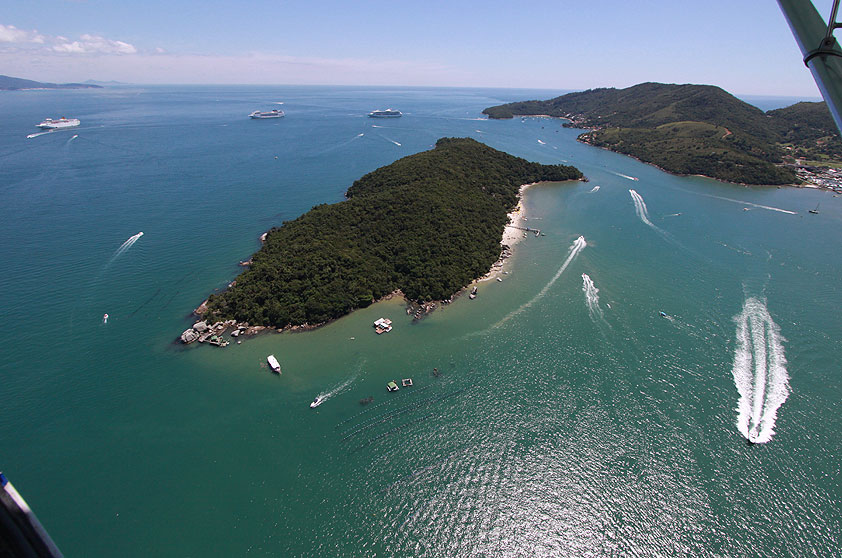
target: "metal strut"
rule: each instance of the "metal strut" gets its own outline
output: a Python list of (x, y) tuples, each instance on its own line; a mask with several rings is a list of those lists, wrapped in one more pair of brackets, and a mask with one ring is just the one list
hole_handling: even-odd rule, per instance
[(777, 0), (802, 53), (805, 65), (809, 68), (838, 128), (842, 131), (842, 49), (832, 33), (842, 26), (836, 21), (840, 0), (834, 0), (829, 20), (826, 23), (810, 0)]

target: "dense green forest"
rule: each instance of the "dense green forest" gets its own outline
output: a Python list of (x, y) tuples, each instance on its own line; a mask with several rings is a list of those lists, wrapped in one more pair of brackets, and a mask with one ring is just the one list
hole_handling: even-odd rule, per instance
[(316, 206), (302, 216), (270, 230), (262, 248), (252, 257), (252, 265), (238, 277), (233, 287), (208, 299), (208, 310), (215, 319), (231, 319), (275, 327), (322, 323), (346, 314), (398, 289), (409, 299), (417, 302), (446, 299), (486, 272), (500, 254), (500, 242), (509, 211), (516, 205), (519, 186), (531, 182), (581, 179), (582, 173), (573, 166), (536, 164), (496, 150), (469, 138), (442, 138), (432, 150), (408, 156), (362, 177), (347, 190), (347, 201)]
[(624, 89), (604, 88), (572, 93), (544, 101), (526, 101), (490, 107), (482, 112), (492, 118), (511, 118), (516, 115), (545, 115), (570, 118), (570, 126), (592, 129), (579, 137), (582, 141), (630, 155), (678, 174), (702, 174), (728, 181), (752, 184), (784, 184), (798, 182), (794, 172), (779, 163), (786, 162), (842, 159), (842, 143), (825, 103), (799, 103), (787, 108), (764, 112), (715, 86), (644, 83)]

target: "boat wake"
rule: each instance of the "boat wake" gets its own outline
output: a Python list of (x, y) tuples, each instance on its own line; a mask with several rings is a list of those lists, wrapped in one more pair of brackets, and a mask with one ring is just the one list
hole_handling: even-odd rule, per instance
[(617, 176), (628, 179), (629, 180), (636, 181), (640, 180), (638, 178), (620, 173), (613, 171), (608, 171)]
[(583, 283), (583, 290), (587, 307), (592, 320), (596, 321), (604, 319), (604, 315), (599, 303), (599, 298), (598, 294), (599, 290), (595, 285), (592, 280), (587, 274), (583, 273), (582, 275)]
[(538, 143), (542, 145), (546, 145), (547, 144), (543, 141), (539, 139), (538, 138)]
[(780, 329), (769, 313), (764, 301), (750, 296), (745, 302), (741, 313), (735, 316), (737, 342), (732, 373), (739, 394), (737, 426), (740, 433), (751, 443), (765, 443), (770, 441), (773, 435), (777, 411), (786, 400), (790, 392), (783, 344), (784, 339), (780, 334)]
[(69, 139), (67, 143), (69, 143), (75, 139), (78, 138), (78, 134), (74, 135)]
[(756, 208), (764, 209), (772, 211), (779, 212), (791, 215), (797, 215), (797, 212), (785, 209), (739, 200), (726, 197), (696, 192), (690, 192), (707, 197), (727, 201), (745, 206), (750, 206)]
[(359, 374), (355, 374), (355, 375), (343, 382), (324, 392), (318, 393), (319, 404), (323, 403), (327, 400), (347, 390), (350, 386), (357, 378)]
[(594, 193), (600, 190), (600, 186), (598, 185), (597, 185), (593, 187), (594, 188), (587, 193)]
[(121, 255), (127, 251), (143, 236), (144, 232), (139, 232), (128, 239), (117, 249), (109, 262), (112, 262)]
[(556, 273), (547, 284), (543, 287), (539, 293), (526, 303), (510, 313), (495, 324), (490, 329), (495, 329), (513, 317), (514, 317), (530, 307), (544, 296), (552, 286), (561, 276), (570, 264), (587, 245), (584, 236), (579, 236), (571, 246), (567, 257)]
[(47, 131), (35, 133), (30, 134), (25, 137), (28, 139), (30, 139), (49, 134), (53, 132), (52, 130), (47, 130)]
[(661, 230), (650, 221), (647, 207), (641, 195), (631, 188), (629, 191), (635, 207), (635, 212), (642, 222), (655, 229)]

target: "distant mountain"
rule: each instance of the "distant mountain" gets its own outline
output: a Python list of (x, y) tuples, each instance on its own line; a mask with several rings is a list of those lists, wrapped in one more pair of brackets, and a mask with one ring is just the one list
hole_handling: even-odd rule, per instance
[(581, 141), (630, 155), (677, 174), (700, 174), (732, 182), (752, 184), (782, 184), (798, 182), (794, 172), (779, 163), (801, 159), (815, 161), (842, 160), (842, 141), (824, 103), (802, 103), (766, 113), (715, 86), (644, 83), (624, 89), (604, 88), (568, 94), (545, 101), (524, 101), (487, 108), (482, 112), (492, 118), (510, 118), (516, 115), (544, 115), (570, 118), (569, 127), (591, 129), (579, 137)]
[(83, 83), (69, 83), (61, 84), (40, 82), (31, 80), (0, 75), (0, 90), (14, 90), (37, 89), (73, 89), (96, 88), (102, 88), (98, 85)]

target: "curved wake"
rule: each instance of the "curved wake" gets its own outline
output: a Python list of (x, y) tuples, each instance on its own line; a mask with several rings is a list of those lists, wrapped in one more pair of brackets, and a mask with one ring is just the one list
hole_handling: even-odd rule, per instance
[(568, 256), (551, 280), (543, 287), (539, 293), (526, 303), (510, 313), (495, 324), (491, 329), (496, 328), (515, 316), (527, 309), (537, 301), (542, 298), (564, 272), (568, 266), (587, 245), (583, 236), (579, 236), (570, 247)]
[(784, 339), (780, 334), (780, 329), (769, 313), (764, 301), (750, 296), (745, 302), (741, 313), (733, 318), (737, 325), (736, 336), (737, 343), (732, 373), (740, 397), (737, 408), (738, 414), (736, 425), (741, 434), (751, 443), (766, 443), (772, 439), (778, 409), (786, 400), (790, 392), (783, 344)]
[(648, 210), (644, 200), (634, 189), (629, 189), (629, 192), (632, 198), (637, 216), (641, 219), (641, 221), (653, 228), (657, 228), (649, 219)]
[(583, 283), (583, 290), (588, 310), (592, 320), (596, 321), (604, 318), (603, 312), (599, 304), (599, 298), (598, 294), (599, 290), (587, 274), (583, 273), (582, 275)]
[(132, 247), (144, 234), (143, 232), (139, 232), (128, 239), (116, 250), (109, 263), (113, 261)]

